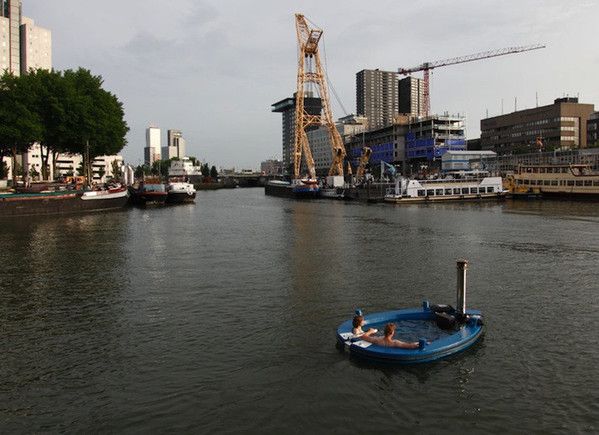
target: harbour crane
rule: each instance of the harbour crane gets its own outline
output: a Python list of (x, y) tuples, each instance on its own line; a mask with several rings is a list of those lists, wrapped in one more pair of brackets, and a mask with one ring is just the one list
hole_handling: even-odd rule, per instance
[[(300, 178), (300, 172), (302, 153), (304, 154), (307, 169), (310, 178), (315, 178), (315, 164), (307, 137), (306, 128), (317, 125), (324, 126), (328, 129), (332, 155), (332, 164), (329, 170), (329, 175), (343, 175), (343, 164), (346, 153), (342, 139), (333, 120), (325, 74), (321, 63), (318, 45), (324, 30), (310, 27), (306, 19), (302, 14), (295, 14), (296, 31), (298, 44), (298, 58), (297, 89), (295, 101), (295, 127), (294, 158), (294, 179)], [(316, 87), (321, 100), (322, 112), (316, 115), (308, 113), (305, 108), (304, 97), (309, 94), (307, 87)]]
[(532, 44), (534, 45), (508, 47), (506, 48), (483, 52), (431, 62), (426, 62), (418, 66), (407, 68), (399, 68), (397, 73), (404, 75), (409, 75), (414, 72), (423, 71), (423, 90), (424, 96), (423, 109), (427, 117), (430, 111), (430, 71), (435, 68), (464, 63), (490, 58), (545, 48), (546, 46), (542, 44)]
[(369, 160), (372, 153), (372, 152), (371, 148), (364, 146), (363, 147), (361, 156), (359, 160), (359, 164), (356, 173), (357, 180), (358, 179), (364, 178), (366, 166)]

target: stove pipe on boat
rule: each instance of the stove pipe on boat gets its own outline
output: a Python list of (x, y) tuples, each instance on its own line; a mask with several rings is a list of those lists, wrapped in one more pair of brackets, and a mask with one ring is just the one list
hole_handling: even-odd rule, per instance
[(456, 310), (461, 314), (465, 314), (466, 310), (466, 278), (468, 266), (468, 260), (457, 260), (457, 291), (456, 293), (457, 297)]

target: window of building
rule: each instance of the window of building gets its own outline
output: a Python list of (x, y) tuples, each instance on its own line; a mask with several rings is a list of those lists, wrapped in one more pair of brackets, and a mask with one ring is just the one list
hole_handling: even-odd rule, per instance
[(494, 192), (494, 188), (492, 187), (487, 187), (486, 189), (487, 193), (492, 193)]
[(426, 195), (429, 196), (434, 196), (434, 189), (429, 189), (426, 191)]

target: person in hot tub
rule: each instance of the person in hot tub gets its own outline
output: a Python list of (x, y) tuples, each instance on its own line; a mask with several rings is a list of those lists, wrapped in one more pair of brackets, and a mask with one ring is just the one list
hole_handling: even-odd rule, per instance
[(377, 345), (389, 347), (395, 347), (407, 349), (415, 349), (419, 348), (419, 342), (406, 342), (399, 340), (393, 338), (396, 329), (396, 325), (392, 323), (388, 323), (385, 327), (383, 337), (379, 336), (375, 336), (365, 335), (361, 337), (361, 339), (372, 343)]
[(367, 337), (379, 331), (375, 328), (369, 328), (366, 332), (362, 330), (362, 326), (363, 326), (365, 322), (364, 320), (364, 316), (357, 314), (353, 319), (352, 323), (353, 327), (352, 332), (355, 337)]

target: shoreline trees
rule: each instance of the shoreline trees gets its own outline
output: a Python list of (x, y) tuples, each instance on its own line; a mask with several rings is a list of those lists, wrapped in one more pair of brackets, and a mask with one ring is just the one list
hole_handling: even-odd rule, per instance
[[(117, 154), (126, 144), (126, 134), (130, 130), (124, 118), (123, 105), (114, 94), (104, 89), (102, 77), (94, 75), (87, 69), (80, 68), (76, 70), (57, 71), (33, 70), (27, 74), (17, 77), (9, 73), (4, 73), (0, 78), (0, 156), (11, 155), (14, 169), (16, 161), (16, 155), (25, 152), (35, 143), (41, 144), (42, 178), (49, 179), (49, 155), (53, 156), (54, 167), (52, 172), (55, 173), (55, 163), (57, 155), (61, 153), (81, 154), (85, 156), (84, 172), (91, 181), (91, 162), (96, 156)], [(16, 183), (16, 174), (13, 170), (13, 183)]]

